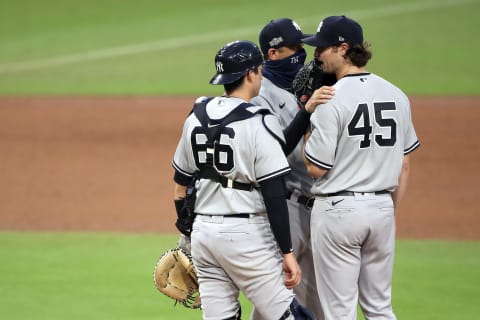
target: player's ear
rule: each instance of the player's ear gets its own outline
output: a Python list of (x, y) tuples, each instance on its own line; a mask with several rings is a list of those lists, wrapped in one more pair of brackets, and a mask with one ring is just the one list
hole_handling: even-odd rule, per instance
[(344, 42), (345, 43), (341, 43), (338, 47), (340, 51), (343, 55), (347, 52), (350, 47), (350, 45), (349, 44)]
[(254, 70), (250, 69), (249, 69), (245, 75), (245, 77), (248, 82), (252, 82), (254, 78), (255, 75)]
[(274, 60), (277, 54), (278, 50), (274, 48), (270, 48), (269, 50), (268, 48), (267, 55), (269, 60)]

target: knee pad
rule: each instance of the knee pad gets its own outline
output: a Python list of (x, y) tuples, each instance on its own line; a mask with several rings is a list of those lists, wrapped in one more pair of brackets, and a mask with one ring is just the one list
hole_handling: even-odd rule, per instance
[(310, 310), (303, 306), (299, 304), (297, 300), (294, 298), (288, 309), (285, 312), (279, 320), (283, 320), (288, 319), (293, 315), (294, 319), (297, 320), (315, 320), (315, 316), (314, 315)]

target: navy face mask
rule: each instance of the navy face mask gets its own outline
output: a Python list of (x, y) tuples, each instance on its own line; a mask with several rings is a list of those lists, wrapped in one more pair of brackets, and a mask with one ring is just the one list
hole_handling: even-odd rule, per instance
[(272, 81), (275, 85), (279, 87), (287, 90), (291, 88), (292, 82), (300, 68), (303, 66), (306, 59), (306, 52), (303, 48), (298, 51), (292, 55), (283, 59), (274, 61), (270, 60), (265, 61), (263, 65), (262, 72), (263, 76)]

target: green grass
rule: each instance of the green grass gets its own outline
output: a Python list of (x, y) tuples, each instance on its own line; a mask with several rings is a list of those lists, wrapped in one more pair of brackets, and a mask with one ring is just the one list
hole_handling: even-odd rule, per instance
[(399, 319), (420, 319), (425, 320), (448, 319), (476, 319), (480, 311), (480, 307), (478, 303), (480, 276), (480, 242), (415, 241), (400, 240), (397, 245), (394, 275), (393, 293), (394, 309)]
[[(257, 42), (259, 30), (270, 19), (287, 16), (297, 20), (305, 32), (314, 33), (321, 18), (327, 15), (344, 13), (358, 20), (364, 27), (366, 39), (373, 44), (374, 57), (369, 67), (370, 71), (383, 75), (410, 94), (473, 95), (480, 94), (475, 77), (480, 71), (480, 66), (469, 57), (480, 49), (476, 34), (480, 27), (480, 0), (424, 0), (392, 1), (368, 0), (360, 2), (351, 0), (314, 2), (299, 0), (293, 6), (291, 1), (225, 1), (211, 0), (205, 1), (112, 0), (75, 2), (67, 0), (23, 1), (5, 0), (0, 3), (0, 94), (9, 95), (42, 94), (129, 95), (172, 94), (181, 95), (218, 93), (218, 88), (207, 84), (214, 70), (213, 57), (218, 48), (229, 41), (242, 38)], [(141, 50), (128, 54), (118, 54), (119, 48), (136, 49)]]
[(174, 308), (174, 301), (164, 296), (154, 288), (152, 275), (155, 263), (161, 254), (169, 248), (175, 246), (177, 236), (166, 235), (104, 234), (82, 233), (15, 233), (5, 232), (0, 234), (0, 253), (2, 260), (0, 267), (0, 308), (4, 319), (145, 319), (199, 319), (201, 314), (200, 310), (189, 310), (179, 305)]
[[(159, 319), (188, 320), (201, 318), (201, 312), (174, 305), (173, 301), (161, 294), (153, 286), (152, 273), (155, 262), (164, 251), (176, 244), (177, 235), (93, 233), (48, 233), (0, 232), (0, 255), (2, 259), (0, 266), (0, 307), (2, 318), (12, 320), (29, 319), (103, 319)], [(480, 280), (480, 242), (456, 242), (399, 240), (397, 245), (393, 297), (396, 314), (401, 319), (417, 320), (442, 319), (475, 319), (480, 312), (478, 302), (478, 284)], [(242, 302), (245, 316), (251, 312), (251, 306), (242, 296)]]
[[(155, 262), (166, 249), (175, 245), (175, 239), (171, 236), (72, 233), (1, 233), (0, 238), (0, 253), (2, 257), (0, 295), (0, 307), (3, 319), (166, 319), (191, 319), (198, 318), (199, 311), (190, 311), (180, 306), (173, 308), (173, 301), (165, 297), (154, 288), (152, 275)], [(178, 313), (178, 317), (171, 317), (171, 313)]]

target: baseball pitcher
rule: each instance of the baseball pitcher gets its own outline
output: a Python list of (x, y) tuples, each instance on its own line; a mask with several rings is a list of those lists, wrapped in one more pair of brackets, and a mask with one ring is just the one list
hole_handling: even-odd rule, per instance
[(311, 134), (304, 147), (305, 162), (309, 173), (316, 179), (311, 190), (316, 195), (311, 217), (312, 243), (318, 291), (326, 320), (356, 320), (357, 300), (366, 319), (396, 319), (391, 304), (391, 292), (395, 237), (395, 210), (405, 191), (409, 165), (409, 155), (419, 144), (412, 122), (409, 100), (401, 90), (381, 77), (366, 71), (365, 67), (371, 56), (369, 45), (364, 42), (362, 28), (357, 22), (344, 16), (331, 16), (321, 21), (315, 35), (305, 38), (304, 42), (315, 47), (315, 56), (320, 60), (325, 71), (335, 73), (338, 80), (335, 86), (335, 95), (330, 101), (315, 110), (311, 118)]

